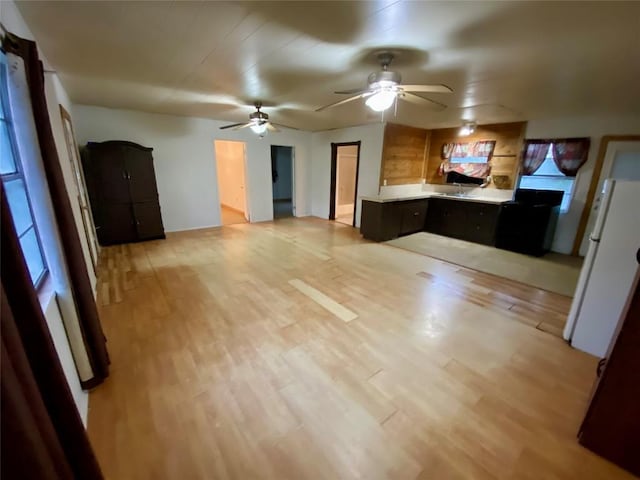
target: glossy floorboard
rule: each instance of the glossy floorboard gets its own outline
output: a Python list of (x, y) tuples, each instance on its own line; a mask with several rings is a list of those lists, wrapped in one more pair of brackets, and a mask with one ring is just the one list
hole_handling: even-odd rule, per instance
[(105, 248), (99, 276), (100, 311), (112, 359), (112, 376), (90, 395), (89, 434), (107, 478), (115, 480), (158, 479), (566, 479), (612, 479), (632, 477), (578, 445), (575, 436), (589, 396), (597, 360), (567, 346), (562, 340), (540, 329), (547, 321), (559, 325), (568, 308), (566, 298), (511, 283), (393, 247), (365, 242), (352, 227), (317, 219), (288, 219), (270, 223), (241, 225), (168, 235), (167, 240)]

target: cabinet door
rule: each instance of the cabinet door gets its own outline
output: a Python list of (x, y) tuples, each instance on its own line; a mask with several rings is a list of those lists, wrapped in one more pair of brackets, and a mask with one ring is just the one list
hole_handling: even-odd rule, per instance
[(406, 235), (424, 230), (427, 211), (427, 200), (419, 200), (413, 201), (399, 202), (399, 211), (401, 218), (400, 235)]
[(128, 176), (131, 200), (133, 203), (153, 201), (157, 202), (158, 195), (157, 191), (155, 174), (153, 164), (153, 158), (151, 152), (147, 150), (143, 150), (133, 147), (125, 148), (125, 168)]
[(128, 203), (103, 204), (99, 210), (100, 216), (96, 218), (96, 229), (98, 240), (101, 245), (109, 245), (121, 243), (126, 243), (135, 241), (137, 237), (131, 205)]
[(466, 212), (464, 207), (464, 203), (456, 200), (445, 200), (443, 208), (442, 233), (444, 235), (456, 238), (464, 238), (466, 227)]
[(130, 203), (129, 183), (125, 169), (125, 163), (123, 157), (123, 152), (121, 146), (107, 145), (102, 145), (98, 147), (90, 147), (90, 156), (89, 161), (91, 162), (98, 180), (93, 187), (99, 189), (96, 196), (102, 204), (102, 202), (113, 203)]
[(490, 245), (494, 245), (494, 240), (497, 216), (498, 206), (494, 205), (481, 204), (477, 203), (466, 202), (465, 207), (467, 220), (464, 238), (469, 241)]
[(444, 212), (443, 209), (444, 205), (442, 199), (435, 199), (433, 198), (429, 200), (427, 213), (426, 215), (425, 230), (429, 232), (437, 234), (441, 234), (443, 227)]
[(133, 206), (135, 225), (138, 240), (144, 240), (165, 237), (164, 232), (160, 208), (157, 200), (153, 202), (134, 203)]

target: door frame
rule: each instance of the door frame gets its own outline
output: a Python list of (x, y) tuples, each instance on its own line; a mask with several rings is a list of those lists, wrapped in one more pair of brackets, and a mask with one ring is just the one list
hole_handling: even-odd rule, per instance
[(571, 255), (578, 256), (579, 252), (591, 212), (596, 193), (609, 144), (612, 142), (635, 142), (640, 141), (640, 135), (604, 135), (601, 140), (598, 153), (590, 182), (589, 188), (574, 241)]
[(72, 120), (70, 115), (63, 105), (59, 104), (62, 127), (73, 178), (78, 193), (76, 197), (78, 204), (81, 219), (94, 275), (97, 274), (97, 269), (100, 252), (100, 247), (98, 243), (96, 230), (87, 189), (86, 182), (79, 151), (75, 137)]
[(221, 225), (222, 225), (222, 205), (220, 197), (220, 179), (218, 173), (218, 158), (216, 150), (216, 142), (220, 141), (223, 142), (228, 142), (243, 143), (243, 167), (244, 185), (245, 211), (243, 213), (248, 223), (251, 223), (251, 205), (248, 185), (249, 181), (248, 174), (247, 142), (243, 140), (239, 140), (222, 138), (216, 138), (213, 142), (213, 151), (214, 165), (216, 176), (217, 198), (218, 211)]
[(345, 146), (357, 146), (355, 185), (354, 194), (354, 208), (352, 226), (355, 227), (356, 223), (357, 205), (358, 191), (359, 171), (360, 159), (361, 141), (354, 141), (352, 142), (331, 143), (331, 172), (330, 195), (329, 216), (329, 220), (335, 220), (335, 216), (336, 204), (335, 199), (336, 195), (337, 169), (337, 159), (338, 147)]
[[(292, 211), (293, 217), (297, 217), (296, 210), (296, 159), (295, 152), (296, 150), (295, 145), (275, 144), (271, 143), (270, 146), (270, 155), (271, 153), (271, 147), (284, 147), (291, 148), (291, 193)], [(272, 194), (271, 192), (272, 206), (274, 201), (273, 196), (273, 180), (271, 183)], [(273, 219), (275, 217), (274, 212), (272, 212)]]

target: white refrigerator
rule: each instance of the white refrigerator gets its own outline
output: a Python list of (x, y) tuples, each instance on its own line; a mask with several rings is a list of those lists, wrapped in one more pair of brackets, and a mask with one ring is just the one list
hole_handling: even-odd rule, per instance
[(579, 278), (563, 337), (574, 347), (599, 357), (605, 357), (632, 289), (635, 285), (640, 271), (637, 254), (640, 247), (640, 181), (605, 180), (594, 229), (589, 238), (589, 246)]

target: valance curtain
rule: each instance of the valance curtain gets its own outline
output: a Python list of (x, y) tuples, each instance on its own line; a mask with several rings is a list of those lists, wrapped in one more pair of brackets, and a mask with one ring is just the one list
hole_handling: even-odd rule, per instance
[[(38, 57), (36, 44), (8, 33), (3, 42), (3, 50), (18, 56), (23, 60), (39, 151), (41, 157), (54, 215), (62, 246), (64, 260), (67, 270), (81, 334), (75, 344), (71, 345), (73, 352), (81, 351), (87, 359), (90, 369), (79, 369), (81, 385), (84, 389), (92, 388), (103, 382), (108, 375), (109, 359), (106, 347), (106, 341), (100, 322), (77, 229), (58, 156), (49, 118), (45, 94), (44, 75), (42, 65)], [(80, 357), (73, 353), (77, 364)]]
[(442, 156), (444, 159), (440, 166), (439, 171), (440, 176), (453, 172), (470, 178), (483, 180), (478, 184), (482, 184), (484, 180), (490, 174), (491, 168), (490, 160), (496, 143), (494, 140), (460, 143), (444, 144), (442, 148)]
[(0, 264), (1, 380), (1, 479), (65, 480), (74, 479), (98, 480), (103, 478), (63, 372), (25, 262), (6, 199), (4, 188), (0, 181)]
[(575, 177), (578, 171), (581, 167), (586, 162), (590, 145), (590, 138), (577, 138), (553, 142), (553, 156), (556, 165), (561, 172), (567, 176), (571, 177)]
[(549, 148), (550, 142), (548, 141), (527, 141), (522, 167), (522, 175), (528, 176), (534, 174), (542, 164), (544, 161)]

